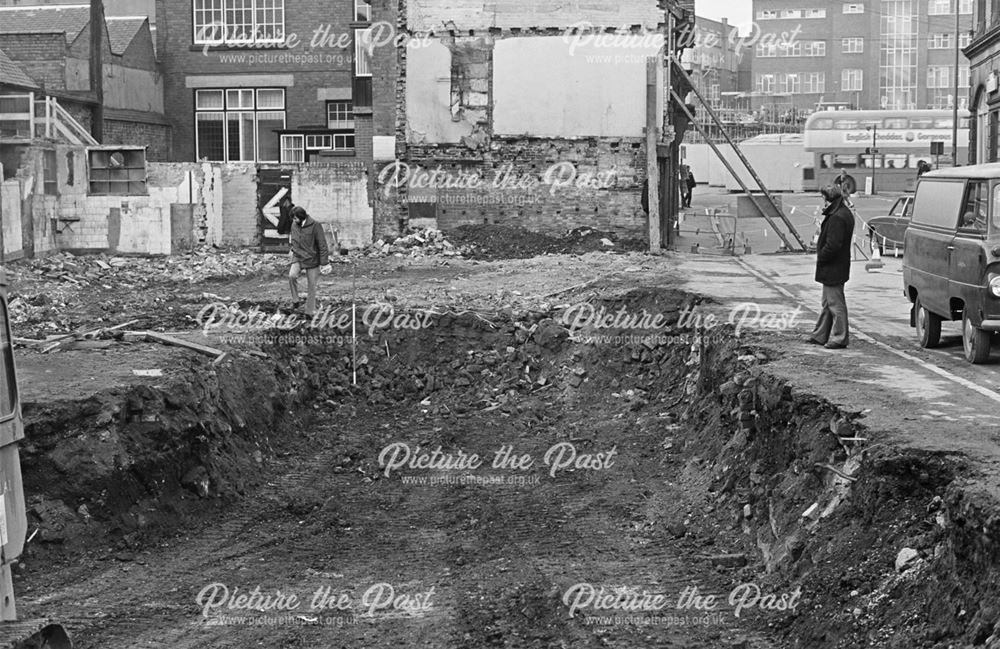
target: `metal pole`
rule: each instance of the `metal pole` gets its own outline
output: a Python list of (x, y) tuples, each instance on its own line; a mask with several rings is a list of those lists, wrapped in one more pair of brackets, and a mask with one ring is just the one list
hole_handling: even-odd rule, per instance
[(876, 151), (877, 147), (877, 126), (873, 125), (872, 128), (873, 132), (872, 149), (872, 195), (876, 195), (876, 161), (877, 155)]
[(657, 154), (658, 128), (658, 118), (657, 109), (663, 89), (659, 85), (661, 62), (660, 57), (647, 57), (646, 111), (646, 167), (648, 187), (648, 227), (649, 253), (658, 253), (661, 249), (660, 211), (659, 192), (659, 172)]
[(959, 86), (958, 82), (959, 70), (959, 55), (960, 51), (959, 47), (960, 33), (960, 6), (961, 0), (955, 0), (955, 11), (956, 15), (955, 28), (955, 56), (954, 79), (953, 110), (952, 143), (952, 151), (953, 167), (957, 166), (957, 152), (958, 148), (957, 143), (958, 121), (958, 94)]
[(352, 260), (352, 359), (353, 385), (357, 385), (357, 367), (356, 344), (356, 260)]

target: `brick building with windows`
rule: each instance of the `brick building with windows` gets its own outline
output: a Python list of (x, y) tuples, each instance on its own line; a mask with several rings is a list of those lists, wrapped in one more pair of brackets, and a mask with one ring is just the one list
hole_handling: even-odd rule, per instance
[(292, 163), (332, 159), (371, 161), (373, 148), (372, 93), (373, 46), (370, 35), (374, 20), (371, 0), (346, 0), (336, 3), (308, 0), (293, 3), (278, 0), (157, 0), (157, 39), (164, 76), (166, 107), (174, 128), (174, 159), (184, 161), (207, 159), (214, 162)]
[(964, 51), (970, 62), (971, 87), (969, 93), (970, 108), (973, 118), (970, 123), (969, 163), (995, 162), (1000, 160), (998, 141), (1000, 130), (1000, 0), (977, 0), (975, 4), (973, 36), (970, 44)]
[(714, 108), (723, 108), (725, 104), (723, 100), (723, 96), (731, 96), (738, 91), (740, 63), (745, 53), (740, 51), (742, 47), (735, 27), (731, 26), (725, 17), (722, 22), (696, 16), (693, 28), (684, 31), (680, 38), (689, 45), (682, 57), (682, 63), (691, 75), (695, 86)]
[[(767, 112), (809, 111), (823, 105), (866, 109), (914, 109), (951, 107), (955, 92), (955, 48), (969, 45), (973, 0), (861, 0), (853, 2), (811, 2), (807, 0), (754, 0), (753, 11), (757, 31), (752, 64), (753, 108)], [(969, 62), (961, 56), (958, 73), (960, 107), (966, 106), (969, 83)], [(956, 5), (959, 12), (959, 29), (956, 35)]]

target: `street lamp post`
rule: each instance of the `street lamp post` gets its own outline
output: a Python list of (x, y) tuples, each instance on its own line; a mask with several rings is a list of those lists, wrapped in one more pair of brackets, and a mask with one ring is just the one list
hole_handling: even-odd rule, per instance
[(958, 150), (957, 140), (958, 124), (958, 117), (959, 67), (960, 59), (959, 55), (960, 51), (959, 45), (960, 39), (960, 8), (961, 0), (955, 0), (956, 21), (955, 22), (955, 56), (954, 79), (953, 109), (952, 142), (952, 160), (953, 167), (957, 166)]
[(877, 126), (873, 125), (866, 127), (866, 130), (871, 130), (872, 134), (871, 159), (871, 195), (876, 195), (876, 168), (877, 146)]

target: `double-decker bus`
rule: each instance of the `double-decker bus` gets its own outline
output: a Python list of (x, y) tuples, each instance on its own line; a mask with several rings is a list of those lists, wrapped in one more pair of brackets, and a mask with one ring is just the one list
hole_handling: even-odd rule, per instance
[[(875, 174), (875, 191), (912, 191), (915, 187), (919, 163), (924, 160), (932, 168), (952, 166), (953, 113), (951, 109), (929, 110), (854, 110), (821, 111), (812, 114), (806, 121), (803, 142), (806, 151), (812, 154), (812, 166), (803, 169), (803, 189), (816, 190), (830, 183), (845, 169), (856, 191), (864, 191), (866, 180)], [(969, 111), (960, 109), (957, 137), (959, 164), (968, 164)], [(942, 142), (944, 154), (932, 155), (932, 142)]]

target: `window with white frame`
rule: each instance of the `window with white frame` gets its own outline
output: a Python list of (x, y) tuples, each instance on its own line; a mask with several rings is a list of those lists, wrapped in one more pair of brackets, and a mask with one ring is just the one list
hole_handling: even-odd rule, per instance
[(825, 92), (825, 73), (821, 72), (811, 72), (804, 75), (802, 86), (803, 86), (803, 92), (815, 94)]
[(282, 134), (280, 138), (280, 159), (282, 163), (299, 163), (305, 161), (305, 155), (304, 146), (305, 136), (293, 134)]
[(758, 19), (778, 19), (778, 10), (761, 10), (763, 11), (758, 11), (757, 16)]
[(373, 51), (372, 34), (371, 28), (354, 30), (355, 42), (355, 77), (372, 77), (372, 72), (371, 64)]
[(804, 12), (804, 18), (814, 19), (819, 18), (826, 18), (826, 9), (805, 9)]
[(949, 88), (950, 70), (949, 66), (928, 66), (927, 71), (927, 88)]
[(953, 46), (952, 33), (931, 33), (928, 37), (928, 49), (952, 49)]
[(928, 0), (928, 15), (946, 15), (951, 13), (951, 4), (952, 0)]
[(353, 105), (351, 101), (331, 101), (327, 103), (327, 127), (332, 130), (350, 129), (354, 130), (354, 120)]
[(959, 47), (964, 49), (964, 48), (968, 47), (971, 42), (971, 34), (967, 32), (962, 32), (959, 37)]
[(855, 53), (864, 53), (864, 39), (859, 37), (842, 38), (842, 53), (848, 54)]
[(786, 57), (797, 57), (802, 55), (803, 43), (797, 40), (790, 43), (783, 43), (778, 46), (779, 56)]
[(842, 69), (841, 91), (859, 91), (863, 90), (863, 69)]
[(776, 85), (778, 94), (797, 94), (801, 93), (801, 81), (799, 73), (782, 73), (777, 75)]
[(355, 22), (371, 22), (372, 8), (371, 0), (354, 0), (355, 14)]
[(967, 65), (960, 65), (958, 69), (958, 84), (960, 88), (968, 88), (970, 85), (970, 67)]
[(809, 57), (821, 57), (826, 55), (826, 41), (812, 41), (810, 42), (805, 42), (803, 46), (803, 55)]
[(773, 94), (775, 90), (775, 75), (769, 73), (765, 74), (756, 74), (755, 87), (757, 92), (768, 94)]
[(959, 0), (958, 5), (960, 14), (973, 14), (973, 0)]
[(843, 14), (864, 14), (864, 4), (860, 3), (844, 3), (843, 6)]
[(285, 38), (284, 15), (284, 0), (193, 0), (193, 40), (195, 44), (218, 45), (227, 44), (248, 45), (281, 43)]
[(789, 9), (785, 9), (780, 11), (780, 18), (785, 19), (797, 19), (802, 18), (802, 10)]
[(777, 56), (777, 44), (771, 43), (764, 44), (759, 42), (756, 46), (756, 51), (755, 53), (758, 58), (769, 58)]
[(196, 146), (197, 158), (221, 162), (278, 162), (280, 153), (278, 139), (275, 131), (285, 128), (285, 90), (277, 88), (264, 88), (260, 89), (240, 88), (233, 89), (196, 90), (195, 97)]

